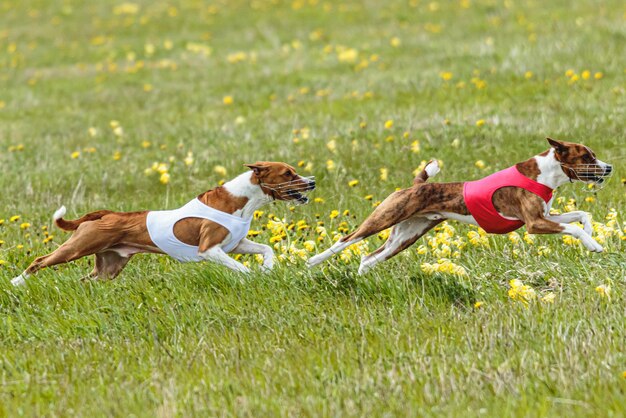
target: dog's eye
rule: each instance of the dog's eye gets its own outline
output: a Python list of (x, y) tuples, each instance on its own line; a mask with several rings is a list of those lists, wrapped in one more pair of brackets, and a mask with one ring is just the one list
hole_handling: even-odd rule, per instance
[(591, 155), (587, 154), (586, 153), (583, 157), (583, 159), (586, 163), (590, 163), (593, 162), (593, 157)]

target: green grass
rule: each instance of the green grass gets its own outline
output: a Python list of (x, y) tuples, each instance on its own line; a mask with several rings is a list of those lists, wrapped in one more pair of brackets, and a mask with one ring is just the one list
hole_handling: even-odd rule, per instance
[[(115, 14), (116, 2), (5, 0), (0, 6), (0, 220), (0, 365), (0, 416), (384, 416), (626, 416), (624, 209), (624, 122), (626, 111), (626, 10), (620, 1), (470, 1), (408, 2), (220, 1), (137, 2), (137, 14)], [(421, 161), (436, 157), (445, 163), (439, 181), (455, 181), (479, 177), (545, 150), (545, 136), (584, 142), (616, 167), (616, 178), (589, 203), (579, 185), (566, 185), (557, 193), (604, 224), (611, 207), (618, 211), (602, 254), (588, 254), (583, 248), (564, 244), (561, 237), (538, 236), (533, 245), (490, 236), (489, 247), (466, 245), (452, 261), (466, 269), (467, 277), (424, 273), (419, 265), (438, 261), (432, 250), (421, 256), (413, 248), (359, 278), (357, 255), (346, 262), (336, 258), (321, 268), (309, 271), (302, 260), (280, 264), (272, 274), (253, 273), (248, 279), (211, 264), (178, 264), (162, 256), (136, 256), (118, 280), (83, 285), (77, 280), (92, 268), (89, 258), (42, 272), (16, 290), (8, 282), (36, 257), (49, 252), (69, 237), (51, 225), (50, 216), (62, 203), (69, 208), (68, 218), (101, 208), (124, 210), (174, 208), (224, 179), (213, 168), (222, 164), (231, 178), (255, 160), (283, 160), (318, 178), (317, 202), (304, 206), (271, 205), (252, 227), (263, 232), (254, 240), (269, 243), (268, 213), (293, 222), (304, 220), (311, 228), (287, 236), (300, 249), (304, 240), (316, 240), (315, 223), (322, 220), (328, 232), (355, 227), (395, 187), (407, 187)], [(554, 292), (555, 303), (532, 302), (528, 308), (507, 296), (508, 281), (519, 278), (541, 297)], [(160, 184), (158, 174), (143, 174), (155, 161), (169, 164), (170, 184)], [(453, 224), (456, 237), (467, 238), (470, 227)], [(598, 285), (611, 285), (611, 300), (594, 291)], [(237, 51), (248, 54), (243, 62), (228, 62)], [(115, 136), (110, 121), (118, 121), (125, 133)], [(383, 243), (380, 237), (371, 238), (369, 250)], [(390, 170), (387, 181), (380, 180), (380, 167)], [(329, 236), (319, 243), (320, 251), (331, 244)], [(46, 244), (44, 226), (55, 237)], [(420, 142), (420, 153), (410, 151), (415, 140)], [(222, 104), (224, 96), (233, 96), (233, 105)], [(193, 165), (182, 161), (192, 151)], [(343, 214), (330, 220), (333, 209)]]

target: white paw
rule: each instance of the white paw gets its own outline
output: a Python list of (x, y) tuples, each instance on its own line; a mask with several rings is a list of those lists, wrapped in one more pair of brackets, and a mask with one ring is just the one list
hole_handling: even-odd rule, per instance
[(362, 263), (359, 267), (358, 272), (359, 275), (363, 275), (368, 272), (371, 268), (369, 265), (365, 264)]
[(241, 273), (247, 274), (251, 273), (251, 271), (248, 267), (241, 265), (243, 266), (238, 267), (237, 271)]
[(11, 280), (12, 285), (17, 287), (18, 286), (22, 286), (26, 284), (26, 281), (23, 275), (19, 275)]
[(266, 273), (270, 273), (273, 269), (273, 263), (265, 263), (260, 267), (262, 272), (268, 274)]
[(589, 251), (594, 252), (599, 252), (597, 253), (603, 252), (603, 247), (593, 239), (591, 238), (586, 238), (588, 239), (583, 239), (582, 241), (584, 245)]
[(317, 256), (311, 257), (311, 258), (307, 260), (306, 264), (308, 268), (311, 268), (319, 264), (322, 260), (320, 256), (318, 254)]
[(362, 275), (366, 273), (370, 270), (371, 270), (374, 264), (375, 264), (375, 260), (373, 260), (367, 256), (363, 256), (358, 270), (358, 275)]

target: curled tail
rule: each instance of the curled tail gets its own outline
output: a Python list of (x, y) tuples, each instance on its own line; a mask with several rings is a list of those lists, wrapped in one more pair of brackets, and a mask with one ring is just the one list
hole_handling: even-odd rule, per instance
[(97, 220), (110, 213), (113, 211), (106, 210), (102, 210), (94, 212), (87, 214), (76, 220), (64, 220), (63, 217), (66, 213), (66, 209), (65, 206), (61, 206), (53, 215), (53, 219), (56, 225), (60, 228), (64, 230), (71, 231), (75, 230), (84, 222), (90, 221)]
[(435, 159), (429, 161), (425, 166), (423, 170), (415, 177), (414, 181), (414, 185), (418, 185), (426, 182), (429, 178), (434, 177), (438, 172), (439, 174), (440, 169), (438, 161)]

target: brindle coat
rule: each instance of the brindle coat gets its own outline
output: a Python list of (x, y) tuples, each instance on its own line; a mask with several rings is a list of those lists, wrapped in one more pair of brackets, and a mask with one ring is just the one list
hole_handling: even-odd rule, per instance
[[(386, 243), (362, 260), (360, 272), (365, 271), (375, 264), (390, 258), (407, 248), (432, 228), (447, 218), (462, 218), (471, 216), (463, 197), (464, 182), (442, 183), (426, 183), (429, 177), (426, 168), (417, 175), (412, 187), (397, 191), (388, 196), (355, 231), (343, 237), (329, 249), (309, 260), (309, 266), (316, 265), (353, 244), (389, 228), (393, 228)], [(526, 225), (528, 232), (534, 234), (560, 233), (564, 231), (564, 225), (547, 218), (546, 205), (542, 198), (527, 190), (516, 187), (505, 187), (495, 191), (492, 202), (497, 211), (506, 217), (522, 220)], [(584, 145), (566, 142), (562, 142), (547, 138), (554, 151), (555, 165), (572, 181), (580, 178), (580, 173), (573, 169), (581, 164), (589, 164), (597, 160), (593, 152)], [(547, 157), (549, 150), (537, 156), (515, 165), (522, 174), (536, 181), (541, 173), (538, 163), (537, 157)]]

